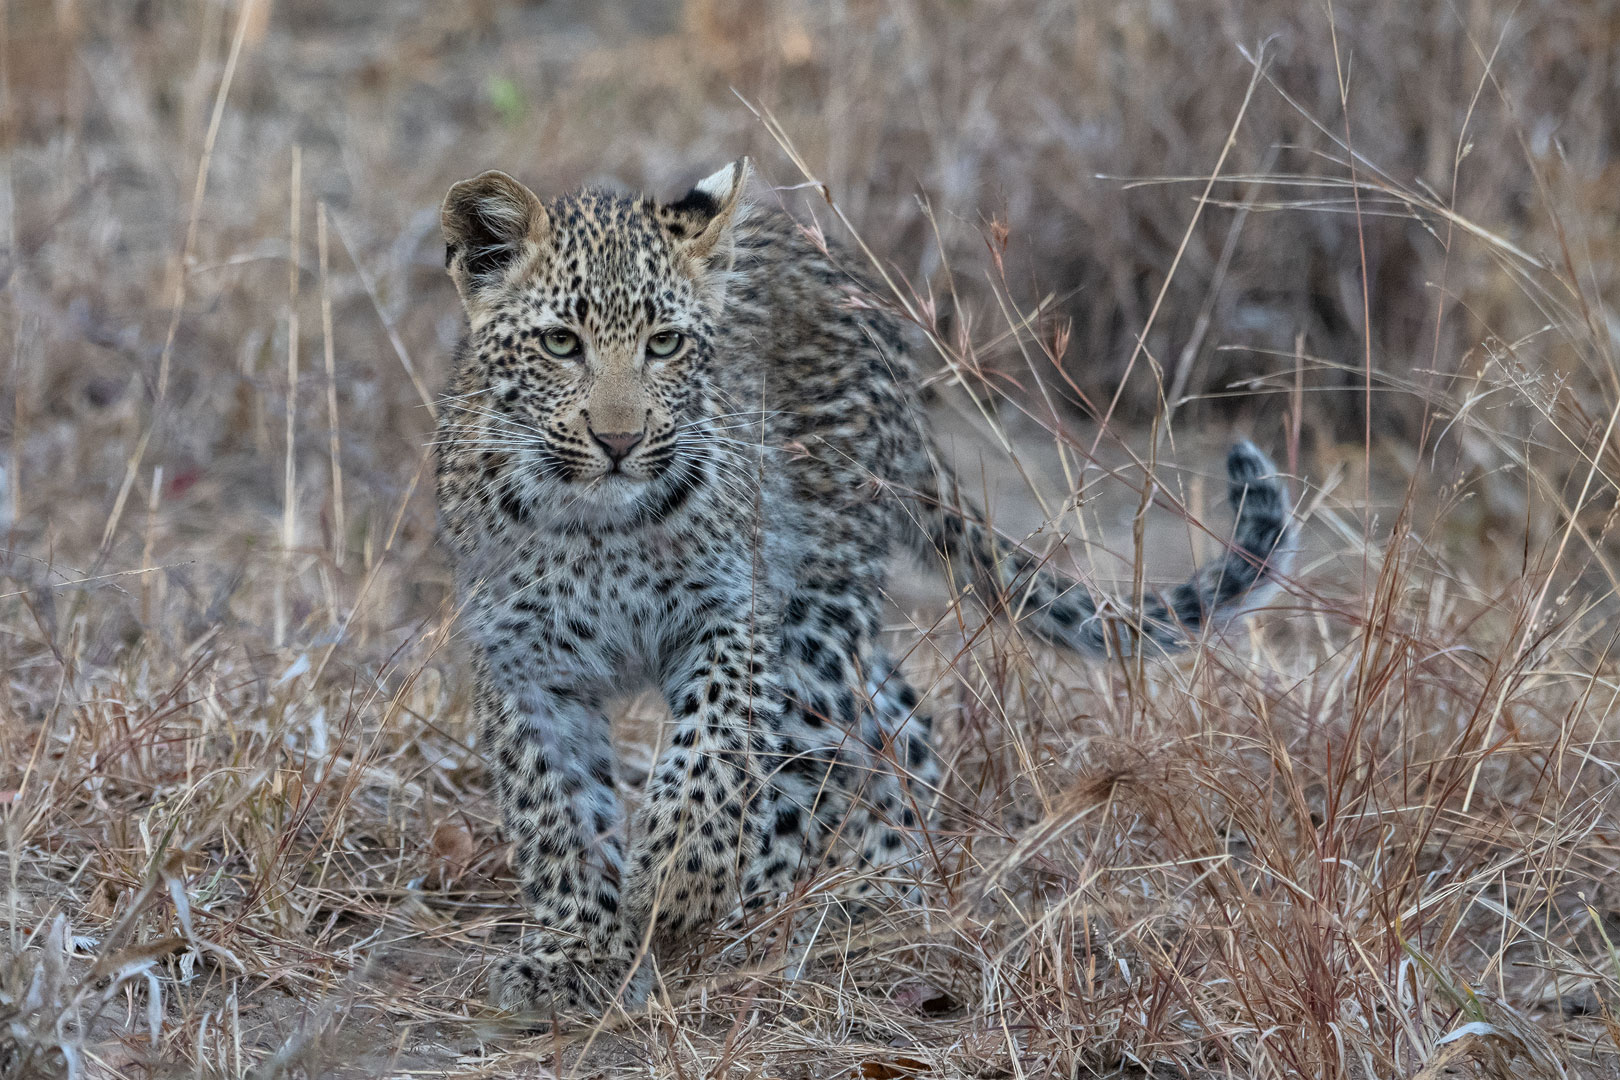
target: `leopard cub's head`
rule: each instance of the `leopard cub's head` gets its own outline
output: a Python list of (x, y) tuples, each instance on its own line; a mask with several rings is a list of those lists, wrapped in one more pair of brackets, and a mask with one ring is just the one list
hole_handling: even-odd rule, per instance
[(737, 248), (735, 235), (750, 166), (745, 158), (710, 176), (675, 204), (590, 189), (545, 203), (516, 179), (495, 170), (452, 186), (440, 210), (449, 271), (466, 309), (470, 330), (468, 352), (452, 399), (447, 402), (446, 444), (484, 457), (484, 471), (518, 472), (530, 496), (629, 507), (702, 444), (692, 428), (714, 409), (708, 398), (707, 363)]

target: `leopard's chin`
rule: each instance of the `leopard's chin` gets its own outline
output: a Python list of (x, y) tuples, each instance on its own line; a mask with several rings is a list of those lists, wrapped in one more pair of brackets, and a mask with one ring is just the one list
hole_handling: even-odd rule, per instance
[(635, 493), (645, 490), (648, 483), (648, 478), (622, 472), (603, 473), (599, 478), (598, 486), (605, 491)]
[(587, 507), (607, 511), (618, 511), (631, 509), (646, 497), (649, 486), (649, 480), (620, 471), (604, 472), (592, 476), (577, 479), (568, 486), (573, 489), (570, 495), (576, 499), (581, 509)]

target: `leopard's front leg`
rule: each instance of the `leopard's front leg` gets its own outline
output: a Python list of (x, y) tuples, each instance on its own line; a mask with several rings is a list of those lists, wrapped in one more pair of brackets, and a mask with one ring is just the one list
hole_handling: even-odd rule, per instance
[(657, 952), (667, 952), (739, 904), (742, 872), (757, 856), (768, 814), (766, 780), (773, 766), (783, 697), (774, 668), (777, 657), (776, 633), (755, 610), (739, 603), (740, 610), (710, 618), (681, 631), (663, 682), (673, 717), (666, 748), (652, 772), (637, 817), (626, 885), (627, 912), (635, 923), (650, 930), (647, 937)]
[(479, 667), (477, 702), (525, 906), (536, 925), (517, 953), (498, 959), (490, 976), (493, 996), (500, 1007), (546, 1021), (569, 1014), (599, 1014), (614, 1001), (635, 1005), (645, 996), (649, 974), (637, 967), (639, 941), (620, 911), (624, 856), (623, 819), (613, 781), (613, 760), (607, 719), (589, 696), (519, 678), (484, 658)]

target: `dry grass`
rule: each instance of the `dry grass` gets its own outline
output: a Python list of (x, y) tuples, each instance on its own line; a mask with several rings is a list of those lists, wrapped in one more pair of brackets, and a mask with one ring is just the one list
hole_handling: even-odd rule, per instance
[[(1620, 213), (1612, 62), (1620, 26), (1600, 5), (956, 3), (701, 0), (590, 11), (561, 4), (15, 0), (3, 4), (4, 379), (0, 381), (0, 820), (6, 877), (0, 988), (0, 1076), (861, 1076), (1612, 1077), (1620, 1073), (1620, 665), (1613, 655), (1620, 386), (1613, 301)], [(480, 1003), (484, 966), (522, 925), (472, 727), (446, 575), (434, 548), (426, 433), (459, 313), (440, 266), (435, 207), (448, 182), (497, 163), (547, 191), (606, 176), (668, 190), (748, 151), (798, 212), (836, 235), (854, 224), (934, 347), (939, 423), (1007, 529), (1037, 545), (1070, 539), (1079, 569), (1128, 593), (1214, 551), (1223, 526), (1214, 456), (1235, 424), (1283, 451), (1301, 500), (1305, 548), (1272, 609), (1176, 663), (1146, 668), (1054, 657), (911, 577), (894, 598), (894, 643), (938, 714), (950, 776), (923, 908), (816, 938), (801, 977), (762, 927), (729, 927), (679, 971), (652, 1013), (550, 1038), (507, 1031)], [(646, 756), (655, 709), (625, 722), (632, 758)]]

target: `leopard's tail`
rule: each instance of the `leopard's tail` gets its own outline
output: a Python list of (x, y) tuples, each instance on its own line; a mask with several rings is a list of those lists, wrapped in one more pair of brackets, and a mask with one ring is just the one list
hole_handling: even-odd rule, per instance
[(1116, 599), (1101, 613), (1098, 600), (1080, 583), (1047, 568), (1042, 560), (996, 536), (971, 509), (963, 511), (950, 489), (954, 484), (946, 470), (936, 470), (935, 491), (923, 491), (927, 508), (919, 513), (926, 542), (922, 552), (940, 557), (958, 587), (972, 586), (983, 600), (1004, 609), (1019, 624), (1049, 642), (1090, 654), (1132, 654), (1143, 640), (1167, 652), (1185, 649), (1203, 630), (1251, 609), (1284, 570), (1291, 543), (1290, 493), (1272, 461), (1251, 442), (1234, 444), (1227, 457), (1228, 498), (1236, 516), (1233, 538), (1223, 556), (1168, 592), (1148, 591), (1139, 612)]

